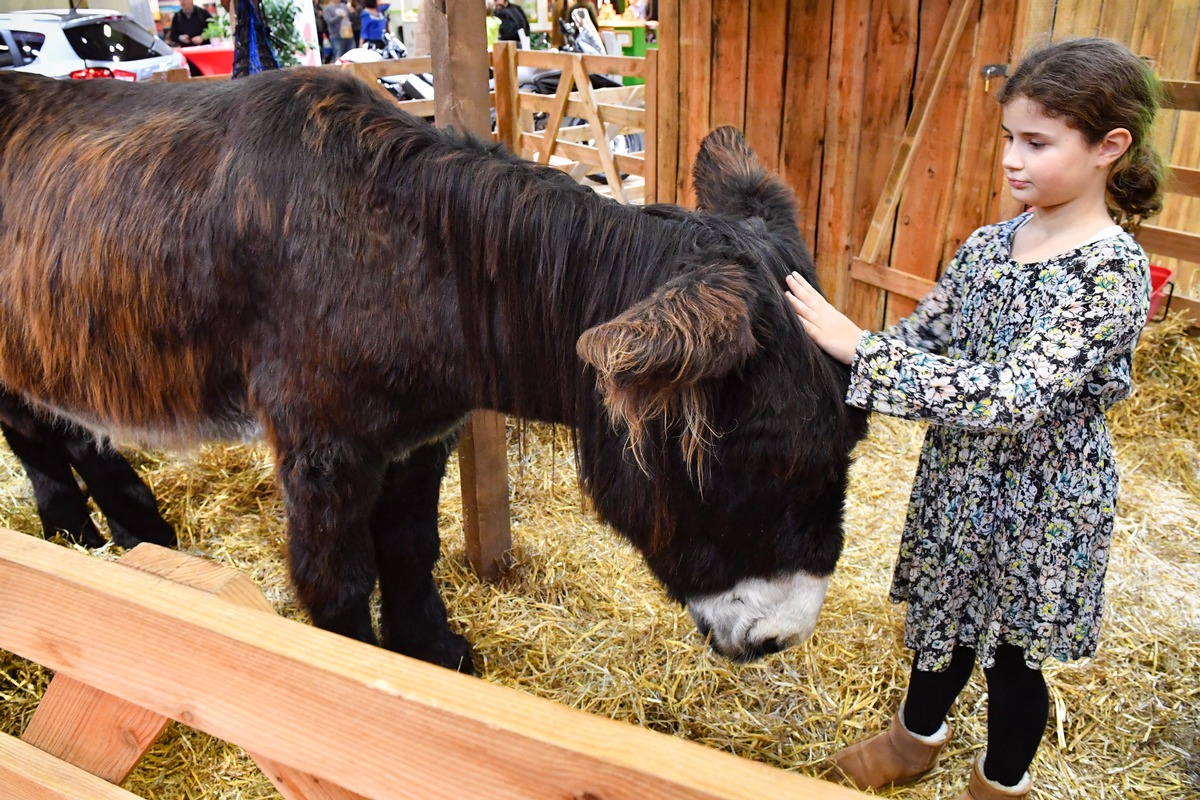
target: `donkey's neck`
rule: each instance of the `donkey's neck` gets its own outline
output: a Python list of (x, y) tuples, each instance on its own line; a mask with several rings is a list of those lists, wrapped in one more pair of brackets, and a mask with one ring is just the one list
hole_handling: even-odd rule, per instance
[(428, 161), (439, 167), (436, 174), (424, 176), (421, 217), (426, 240), (439, 250), (432, 253), (457, 280), (462, 333), (471, 381), (479, 403), (519, 416), (577, 425), (581, 414), (591, 415), (597, 402), (591, 377), (574, 350), (581, 332), (610, 319), (651, 293), (676, 267), (679, 252), (695, 240), (689, 229), (700, 226), (689, 214), (655, 214), (602, 198), (556, 171), (528, 165), (504, 154), (481, 148), (472, 152), (459, 149), (444, 156), (455, 163)]

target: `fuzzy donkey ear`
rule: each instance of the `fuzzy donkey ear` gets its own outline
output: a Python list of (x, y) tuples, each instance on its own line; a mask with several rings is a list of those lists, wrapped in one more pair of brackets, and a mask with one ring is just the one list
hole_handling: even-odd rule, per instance
[(698, 466), (710, 428), (710, 409), (702, 381), (726, 375), (746, 361), (757, 346), (752, 331), (748, 297), (750, 289), (744, 272), (735, 264), (709, 266), (678, 276), (614, 319), (583, 332), (577, 343), (577, 354), (597, 371), (597, 384), (611, 419), (628, 425), (631, 447), (639, 462), (647, 423), (660, 418), (668, 428), (683, 421), (681, 440), (687, 461)]
[(792, 192), (779, 178), (764, 168), (741, 133), (731, 126), (723, 126), (709, 133), (703, 140), (692, 171), (693, 182), (699, 210), (740, 218), (758, 217), (764, 219), (772, 230), (798, 237), (796, 201)]

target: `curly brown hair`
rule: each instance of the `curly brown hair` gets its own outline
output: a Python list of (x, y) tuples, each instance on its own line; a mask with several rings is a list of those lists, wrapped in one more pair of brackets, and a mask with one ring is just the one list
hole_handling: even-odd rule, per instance
[(1039, 105), (1046, 115), (1062, 119), (1095, 146), (1114, 128), (1128, 129), (1132, 140), (1128, 151), (1111, 167), (1107, 187), (1107, 202), (1115, 219), (1128, 227), (1160, 212), (1162, 205), (1162, 188), (1165, 176), (1163, 163), (1151, 140), (1153, 124), (1163, 96), (1161, 85), (1149, 65), (1120, 43), (1103, 38), (1081, 37), (1064, 39), (1029, 52), (1000, 91), (997, 99), (1002, 106), (1022, 96)]

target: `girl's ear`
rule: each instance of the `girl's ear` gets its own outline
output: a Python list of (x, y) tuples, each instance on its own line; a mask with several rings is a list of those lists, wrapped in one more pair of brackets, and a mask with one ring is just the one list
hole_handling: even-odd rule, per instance
[(1125, 128), (1116, 128), (1109, 132), (1101, 141), (1098, 148), (1099, 166), (1106, 168), (1110, 166), (1116, 161), (1128, 150), (1132, 143), (1132, 134)]

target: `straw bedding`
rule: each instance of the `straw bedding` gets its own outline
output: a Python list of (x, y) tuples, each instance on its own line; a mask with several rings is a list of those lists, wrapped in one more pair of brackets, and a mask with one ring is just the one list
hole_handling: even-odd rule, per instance
[[(710, 654), (684, 611), (669, 603), (632, 550), (595, 520), (580, 497), (567, 432), (537, 425), (509, 429), (514, 550), (512, 571), (497, 585), (481, 584), (465, 564), (457, 470), (453, 459), (440, 506), (444, 555), (437, 569), (454, 625), (473, 642), (484, 679), (804, 774), (824, 775), (823, 760), (838, 748), (883, 728), (902, 695), (910, 664), (901, 645), (902, 610), (886, 601), (892, 561), (922, 438), (921, 426), (878, 417), (859, 451), (847, 504), (847, 546), (813, 639), (804, 646), (752, 665), (733, 665)], [(1200, 798), (1200, 382), (1200, 343), (1173, 320), (1148, 328), (1136, 359), (1137, 391), (1110, 415), (1123, 477), (1120, 513), (1108, 579), (1108, 604), (1100, 653), (1088, 661), (1046, 666), (1053, 704), (1045, 742), (1034, 767), (1037, 798)], [(303, 619), (286, 582), (281, 508), (272, 487), (270, 456), (261, 446), (209, 446), (184, 456), (138, 454), (135, 463), (161, 499), (166, 517), (178, 526), (184, 549), (241, 569), (259, 585), (282, 615)], [(278, 796), (240, 749), (174, 724), (124, 785), (147, 798), (272, 798)], [(920, 784), (883, 793), (896, 798), (955, 798), (985, 738), (985, 699), (978, 671), (951, 714), (956, 733), (942, 766)], [(0, 730), (19, 735), (49, 678), (44, 670), (0, 651)], [(6, 450), (0, 457), (0, 525), (31, 533), (40, 529), (26, 480)]]

